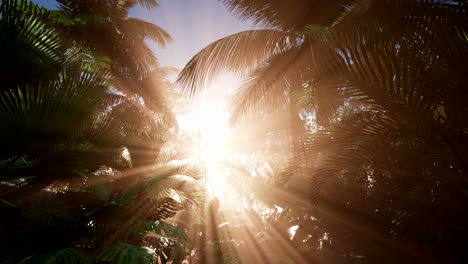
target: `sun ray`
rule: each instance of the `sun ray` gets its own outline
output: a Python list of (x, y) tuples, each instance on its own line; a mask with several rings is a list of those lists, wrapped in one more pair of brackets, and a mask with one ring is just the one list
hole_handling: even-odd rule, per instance
[(211, 83), (207, 89), (193, 100), (190, 113), (178, 117), (180, 128), (196, 135), (199, 141), (198, 148), (198, 154), (199, 158), (206, 168), (206, 187), (211, 194), (220, 198), (222, 203), (230, 196), (234, 195), (233, 189), (229, 185), (223, 167), (223, 161), (229, 160), (233, 154), (232, 131), (228, 124), (229, 112), (227, 108), (228, 95), (237, 87), (240, 81), (232, 75), (227, 73)]

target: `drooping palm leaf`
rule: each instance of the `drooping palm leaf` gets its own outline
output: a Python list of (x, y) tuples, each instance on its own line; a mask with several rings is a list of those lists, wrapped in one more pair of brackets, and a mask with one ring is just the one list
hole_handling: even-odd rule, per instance
[(241, 32), (227, 37), (214, 42), (202, 50), (189, 61), (177, 78), (176, 84), (184, 93), (192, 95), (201, 89), (210, 80), (223, 71), (230, 71), (241, 76), (249, 72), (257, 66), (262, 64), (269, 58), (286, 50), (294, 45), (296, 40), (292, 37), (279, 30), (254, 30)]
[[(253, 73), (243, 81), (242, 85), (233, 97), (230, 123), (233, 124), (242, 116), (246, 117), (251, 116), (260, 109), (269, 110), (280, 108), (286, 108), (289, 103), (291, 90), (291, 80), (300, 78), (300, 73), (301, 67), (295, 67), (299, 57), (300, 48), (294, 48), (272, 58), (270, 62), (263, 67), (257, 67)], [(255, 105), (261, 104), (260, 108)]]
[(307, 24), (316, 24), (326, 26), (332, 23), (345, 9), (345, 1), (296, 0), (288, 2), (282, 1), (271, 1), (261, 0), (257, 1), (247, 0), (223, 0), (223, 4), (232, 12), (237, 16), (244, 20), (251, 20), (256, 24), (264, 25), (267, 27), (273, 27), (285, 30), (297, 29)]

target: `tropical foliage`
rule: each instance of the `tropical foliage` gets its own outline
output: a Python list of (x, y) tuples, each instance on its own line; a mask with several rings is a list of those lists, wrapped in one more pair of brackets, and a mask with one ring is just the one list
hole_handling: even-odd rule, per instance
[(230, 122), (236, 135), (234, 145), (244, 148), (224, 162), (221, 172), (235, 195), (224, 193), (208, 202), (205, 186), (208, 165), (199, 160), (200, 133), (180, 133), (175, 115), (179, 114), (185, 103), (166, 76), (176, 69), (160, 67), (147, 41), (164, 46), (171, 40), (169, 34), (154, 24), (129, 16), (130, 9), (139, 6), (149, 9), (157, 7), (156, 0), (57, 0), (57, 10), (46, 10), (27, 0), (3, 0), (0, 5), (0, 59), (2, 83), (0, 90), (0, 263), (407, 263), (463, 263), (467, 261), (463, 240), (468, 236), (468, 157), (468, 109), (465, 101), (465, 87), (468, 80), (468, 5), (466, 1), (418, 0), (222, 0), (223, 5), (241, 20), (249, 20), (263, 29), (240, 32), (213, 42), (193, 57), (179, 74), (175, 86), (190, 97), (199, 93), (209, 82), (228, 70), (244, 80), (232, 96)]
[[(468, 56), (466, 32), (468, 28), (466, 1), (291, 1), (225, 1), (225, 5), (240, 17), (265, 25), (267, 29), (241, 32), (214, 42), (197, 54), (182, 71), (177, 83), (188, 95), (197, 92), (210, 76), (225, 70), (232, 71), (245, 78), (241, 88), (233, 95), (233, 125), (245, 120), (274, 119), (279, 115), (287, 117), (281, 126), (289, 131), (294, 156), (281, 174), (290, 193), (310, 200), (310, 205), (304, 207), (315, 223), (301, 222), (296, 233), (305, 238), (302, 243), (313, 248), (316, 242), (326, 237), (333, 257), (327, 261), (360, 262), (394, 262), (405, 260), (432, 262), (453, 261), (466, 258), (460, 243), (466, 235), (466, 171), (467, 139), (467, 109), (464, 97), (464, 89), (467, 73), (464, 64)], [(292, 187), (305, 179), (310, 183), (306, 191)]]
[[(185, 233), (163, 221), (178, 211), (204, 203), (204, 190), (198, 181), (204, 175), (198, 165), (183, 160), (166, 149), (176, 130), (176, 124), (162, 96), (166, 83), (164, 76), (166, 69), (158, 68), (154, 56), (143, 42), (148, 36), (164, 45), (170, 36), (157, 26), (140, 20), (126, 18), (127, 10), (138, 3), (153, 7), (156, 1), (60, 1), (59, 11), (50, 11), (24, 0), (3, 0), (0, 7), (1, 57), (3, 83), (0, 96), (1, 139), (0, 172), (1, 232), (0, 263), (144, 263), (165, 262), (178, 258), (178, 252), (184, 251), (189, 240)], [(107, 32), (98, 35), (95, 30)]]

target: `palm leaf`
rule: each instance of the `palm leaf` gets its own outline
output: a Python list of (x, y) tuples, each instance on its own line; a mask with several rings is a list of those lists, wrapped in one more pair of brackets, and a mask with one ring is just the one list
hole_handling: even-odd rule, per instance
[[(9, 180), (35, 176), (33, 181), (40, 182), (39, 186), (46, 186), (61, 177), (69, 177), (76, 174), (70, 170), (82, 168), (84, 164), (79, 161), (78, 157), (87, 157), (82, 155), (91, 150), (92, 144), (88, 141), (81, 139), (82, 128), (93, 119), (103, 101), (108, 80), (104, 75), (83, 72), (79, 70), (75, 72), (64, 73), (60, 80), (36, 87), (20, 87), (16, 91), (12, 90), (3, 93), (0, 97), (3, 103), (0, 110), (3, 125), (1, 146), (7, 150), (1, 158), (5, 160), (17, 159), (18, 163), (5, 163), (9, 172), (1, 176), (8, 175)], [(100, 160), (87, 159), (95, 166)], [(26, 168), (20, 164), (29, 164)], [(49, 167), (52, 163), (56, 163), (53, 167)], [(27, 159), (26, 163), (21, 160)]]
[(188, 94), (192, 95), (201, 89), (207, 82), (223, 71), (230, 71), (241, 76), (263, 63), (269, 58), (285, 50), (294, 45), (295, 39), (277, 30), (253, 30), (238, 33), (219, 40), (212, 43), (201, 51), (190, 60), (181, 72), (178, 77), (175, 85)]
[(250, 20), (257, 24), (267, 27), (272, 27), (287, 30), (297, 29), (307, 24), (317, 24), (325, 26), (331, 24), (345, 9), (347, 1), (319, 1), (295, 0), (290, 2), (278, 1), (277, 0), (271, 1), (261, 0), (257, 1), (245, 0), (223, 0), (223, 3), (230, 11), (243, 20)]
[(128, 18), (121, 22), (121, 26), (124, 30), (124, 32), (127, 32), (129, 38), (147, 38), (153, 40), (158, 44), (164, 48), (168, 42), (171, 41), (171, 37), (165, 30), (158, 26), (143, 20), (132, 18)]
[(270, 59), (264, 66), (257, 67), (243, 82), (238, 91), (234, 94), (231, 102), (232, 112), (229, 123), (233, 124), (237, 122), (241, 116), (246, 117), (251, 116), (260, 110), (269, 111), (280, 108), (287, 109), (289, 104), (291, 92), (292, 80), (297, 80), (301, 78), (300, 72), (303, 68), (300, 62), (299, 58), (303, 59), (308, 56), (302, 53), (303, 48), (292, 48)]
[[(26, 0), (9, 0), (1, 2), (0, 9), (0, 36), (2, 45), (0, 54), (2, 66), (3, 90), (15, 88), (20, 84), (42, 81), (49, 81), (56, 76), (65, 58), (64, 51), (61, 46), (62, 42), (57, 31), (45, 23), (49, 17), (49, 12)], [(10, 52), (13, 50), (17, 52)]]

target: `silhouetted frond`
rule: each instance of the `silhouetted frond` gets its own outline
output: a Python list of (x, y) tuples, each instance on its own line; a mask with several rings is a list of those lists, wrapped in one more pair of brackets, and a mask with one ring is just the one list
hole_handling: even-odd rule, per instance
[(295, 45), (296, 39), (278, 30), (255, 30), (241, 32), (221, 39), (210, 44), (191, 59), (180, 73), (178, 77), (175, 85), (181, 89), (184, 93), (191, 95), (200, 90), (209, 81), (223, 71), (230, 71), (237, 75), (241, 76), (260, 65), (273, 56), (282, 52)]
[(61, 46), (62, 42), (59, 36), (59, 32), (46, 23), (50, 16), (48, 11), (26, 0), (7, 0), (0, 3), (0, 27), (1, 37), (0, 58), (2, 70), (0, 74), (2, 81), (2, 91), (9, 89), (16, 89), (19, 84), (32, 83), (36, 83), (41, 81), (46, 82), (57, 75), (65, 59), (65, 52)]
[[(268, 111), (277, 110), (280, 108), (288, 109), (292, 91), (290, 86), (300, 86), (306, 81), (303, 74), (311, 57), (307, 45), (299, 47), (294, 47), (269, 59), (262, 65), (258, 65), (254, 71), (247, 77), (243, 81), (242, 85), (235, 93), (231, 102), (232, 108), (230, 122), (232, 126), (235, 123), (242, 117), (252, 116), (254, 112), (258, 112), (261, 109)], [(297, 89), (301, 87), (293, 87)]]
[(165, 30), (158, 26), (143, 20), (132, 18), (128, 18), (123, 21), (121, 26), (127, 33), (129, 38), (147, 38), (153, 40), (161, 46), (164, 47), (166, 46), (167, 42), (171, 41), (171, 37)]
[(345, 9), (345, 4), (349, 1), (340, 1), (334, 0), (330, 1), (314, 0), (295, 0), (286, 2), (279, 0), (260, 0), (256, 1), (248, 0), (223, 0), (223, 4), (232, 12), (237, 16), (244, 20), (250, 20), (257, 24), (263, 25), (267, 27), (273, 27), (285, 30), (297, 29), (307, 24), (316, 24), (326, 26), (332, 23)]

